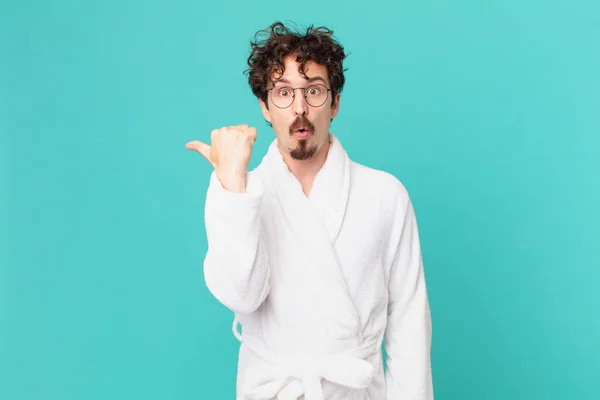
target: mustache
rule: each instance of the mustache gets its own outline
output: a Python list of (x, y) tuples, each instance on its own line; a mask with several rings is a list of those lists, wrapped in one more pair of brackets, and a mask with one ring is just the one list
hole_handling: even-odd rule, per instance
[(289, 129), (289, 133), (292, 134), (298, 129), (301, 127), (303, 127), (313, 132), (315, 131), (315, 128), (313, 124), (305, 117), (298, 117), (292, 124)]

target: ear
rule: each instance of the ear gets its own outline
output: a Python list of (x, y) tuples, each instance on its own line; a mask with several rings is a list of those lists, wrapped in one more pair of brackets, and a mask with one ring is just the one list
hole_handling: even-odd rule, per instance
[(268, 109), (266, 105), (261, 98), (260, 100), (259, 98), (259, 104), (261, 108), (263, 116), (265, 119), (266, 120), (270, 123), (272, 122), (271, 119), (270, 111)]
[(331, 119), (335, 118), (339, 110), (341, 94), (339, 93), (337, 93), (335, 98), (335, 102), (333, 106), (332, 107), (331, 115)]

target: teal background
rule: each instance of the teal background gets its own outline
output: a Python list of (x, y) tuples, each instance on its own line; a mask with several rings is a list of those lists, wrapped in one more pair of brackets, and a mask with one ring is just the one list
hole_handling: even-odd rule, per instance
[(208, 138), (211, 129), (245, 122), (258, 127), (259, 136), (252, 162), (255, 167), (273, 138), (243, 75), (251, 36), (275, 20), (330, 26), (350, 54), (340, 113), (331, 127), (355, 161), (396, 174), (410, 191), (418, 217), (433, 319), (433, 370), (436, 399), (482, 400), (531, 399), (600, 399), (600, 289), (599, 213), (600, 195), (600, 3), (596, 1), (475, 1), (263, 2), (121, 1), (81, 2), (59, 0), (0, 2), (0, 400), (234, 399), (237, 345), (230, 331), (232, 315), (209, 294), (203, 282), (202, 263), (206, 245), (202, 210), (211, 167), (201, 156), (183, 149), (187, 140)]

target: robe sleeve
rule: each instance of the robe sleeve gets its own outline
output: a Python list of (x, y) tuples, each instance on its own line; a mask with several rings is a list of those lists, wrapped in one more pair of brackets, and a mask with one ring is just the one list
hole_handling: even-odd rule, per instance
[(421, 400), (433, 400), (433, 390), (430, 357), (431, 341), (431, 318), (421, 253), (417, 223), (412, 203), (406, 193), (398, 203), (392, 236), (395, 254), (391, 268), (388, 289), (389, 298), (388, 313), (388, 321), (385, 337), (386, 364), (387, 368), (385, 378), (387, 391), (386, 399)]
[(258, 178), (248, 174), (246, 193), (230, 192), (223, 188), (214, 172), (212, 172), (205, 205), (205, 222), (208, 244), (208, 249), (204, 262), (204, 274), (206, 285), (215, 298), (236, 314), (249, 314), (256, 310), (265, 299), (270, 289), (269, 280), (270, 272), (264, 247), (260, 235), (260, 206), (264, 191), (264, 187)]

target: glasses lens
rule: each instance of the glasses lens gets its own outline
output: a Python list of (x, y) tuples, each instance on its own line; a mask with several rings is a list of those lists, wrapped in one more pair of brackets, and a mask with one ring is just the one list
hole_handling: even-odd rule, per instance
[(318, 84), (317, 85), (313, 85), (307, 88), (306, 89), (305, 93), (307, 101), (310, 105), (314, 107), (319, 107), (326, 102), (328, 95), (328, 90), (324, 85)]
[(292, 104), (294, 94), (292, 88), (288, 87), (274, 87), (271, 93), (273, 102), (276, 106), (280, 108), (285, 108)]

